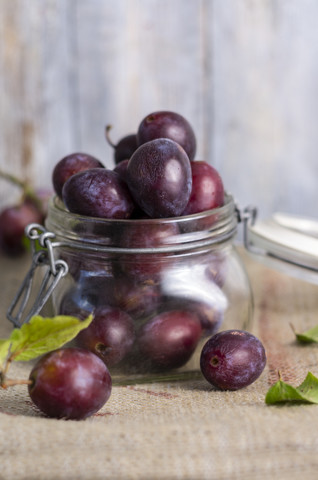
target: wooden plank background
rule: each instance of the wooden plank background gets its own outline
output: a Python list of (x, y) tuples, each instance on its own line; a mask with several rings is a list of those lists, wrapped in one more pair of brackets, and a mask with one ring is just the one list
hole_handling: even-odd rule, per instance
[[(318, 135), (318, 0), (0, 0), (0, 168), (32, 180), (37, 187), (50, 187), (52, 168), (59, 159), (73, 151), (86, 151), (100, 158), (107, 166), (112, 167), (112, 150), (104, 140), (104, 125), (112, 123), (114, 141), (128, 133), (134, 132), (145, 115), (157, 109), (175, 110), (187, 117), (196, 131), (198, 143), (197, 158), (206, 159), (220, 171), (226, 187), (242, 206), (252, 203), (259, 206), (261, 217), (278, 210), (317, 217)], [(0, 207), (16, 200), (18, 191), (0, 180)]]

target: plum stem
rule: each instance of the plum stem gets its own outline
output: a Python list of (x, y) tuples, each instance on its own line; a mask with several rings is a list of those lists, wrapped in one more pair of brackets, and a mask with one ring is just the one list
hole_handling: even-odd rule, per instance
[(3, 370), (0, 371), (0, 387), (4, 389), (5, 389), (11, 386), (19, 385), (24, 384), (29, 385), (33, 382), (31, 380), (21, 379), (9, 379), (7, 378), (7, 374), (9, 367), (14, 359), (17, 355), (17, 352), (13, 353), (11, 352), (11, 348), (12, 344), (9, 345), (8, 351), (7, 358), (6, 358)]
[(1, 382), (0, 384), (1, 388), (6, 389), (9, 387), (19, 385), (30, 385), (32, 384), (32, 380), (24, 379), (11, 379), (1, 378)]
[(26, 186), (26, 182), (23, 181), (18, 178), (17, 177), (2, 170), (0, 170), (0, 177), (18, 186), (24, 190), (25, 190)]
[(105, 135), (106, 139), (110, 146), (113, 146), (111, 147), (116, 148), (116, 146), (112, 141), (109, 134), (110, 130), (113, 128), (110, 124), (105, 127)]
[(41, 213), (42, 211), (42, 203), (38, 196), (36, 194), (34, 190), (29, 184), (27, 181), (23, 181), (14, 175), (13, 175), (2, 170), (0, 170), (0, 177), (21, 188), (23, 192), (23, 199), (28, 199), (33, 202), (34, 205), (38, 208)]

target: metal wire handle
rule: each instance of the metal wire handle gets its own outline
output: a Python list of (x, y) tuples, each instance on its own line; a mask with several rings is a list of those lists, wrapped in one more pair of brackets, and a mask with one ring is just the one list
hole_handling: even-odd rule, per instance
[[(17, 327), (21, 327), (22, 323), (27, 323), (32, 317), (40, 312), (59, 282), (68, 272), (68, 265), (64, 260), (58, 259), (56, 260), (54, 256), (54, 246), (51, 241), (55, 237), (54, 233), (47, 231), (42, 225), (33, 223), (27, 226), (25, 232), (26, 236), (31, 240), (32, 264), (20, 286), (7, 312), (7, 318)], [(28, 310), (28, 306), (34, 282), (35, 275), (39, 267), (45, 268), (45, 270), (40, 287)], [(37, 250), (37, 242), (43, 249)]]

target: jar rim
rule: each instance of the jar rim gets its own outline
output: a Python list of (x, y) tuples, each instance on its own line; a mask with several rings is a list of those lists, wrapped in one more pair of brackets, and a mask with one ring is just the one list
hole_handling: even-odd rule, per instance
[[(230, 239), (236, 234), (237, 222), (236, 207), (232, 195), (226, 193), (223, 206), (202, 212), (184, 216), (164, 218), (126, 219), (113, 219), (90, 217), (69, 212), (61, 200), (56, 195), (50, 198), (49, 202), (48, 215), (46, 219), (46, 227), (55, 234), (59, 241), (59, 245), (71, 246), (75, 248), (100, 249), (117, 252), (128, 253), (143, 253), (165, 251), (174, 251), (223, 242)], [(146, 248), (123, 248), (113, 243), (107, 236), (109, 231), (123, 228), (127, 228), (131, 225), (168, 225), (176, 223), (181, 233), (168, 238), (162, 245)]]
[(213, 209), (206, 210), (202, 212), (190, 214), (189, 215), (172, 217), (156, 218), (136, 218), (121, 219), (87, 216), (70, 212), (65, 206), (61, 199), (57, 195), (53, 195), (49, 200), (49, 206), (54, 208), (61, 212), (64, 216), (87, 222), (116, 223), (128, 224), (130, 222), (142, 224), (143, 223), (175, 223), (184, 222), (190, 220), (196, 220), (207, 217), (212, 214), (218, 214), (223, 217), (227, 213), (232, 213), (234, 205), (234, 200), (232, 194), (225, 193), (224, 205)]

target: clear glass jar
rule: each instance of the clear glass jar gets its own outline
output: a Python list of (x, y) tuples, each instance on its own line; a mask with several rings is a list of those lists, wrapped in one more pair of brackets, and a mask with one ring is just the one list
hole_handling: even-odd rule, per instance
[[(252, 298), (249, 280), (233, 242), (237, 228), (237, 215), (233, 198), (228, 195), (223, 207), (210, 211), (179, 218), (114, 220), (86, 217), (68, 212), (56, 196), (51, 200), (45, 227), (55, 234), (53, 246), (56, 258), (66, 261), (70, 271), (59, 283), (52, 295), (54, 314), (69, 314), (85, 318), (93, 310), (96, 318), (100, 315), (117, 319), (110, 327), (109, 334), (115, 343), (113, 348), (99, 348), (111, 373), (127, 381), (147, 376), (177, 378), (194, 374), (199, 371), (199, 361), (201, 349), (207, 338), (217, 331), (231, 328), (250, 329), (252, 317)], [(122, 335), (118, 345), (115, 335)]]

